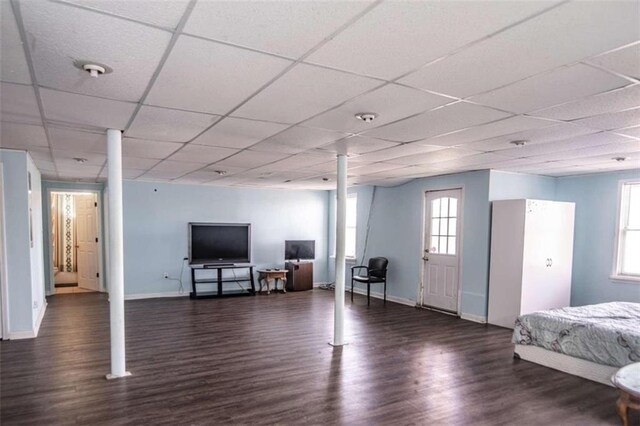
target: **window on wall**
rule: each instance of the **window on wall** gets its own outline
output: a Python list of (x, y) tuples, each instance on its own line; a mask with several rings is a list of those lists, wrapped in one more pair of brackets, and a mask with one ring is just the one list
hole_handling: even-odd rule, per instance
[(435, 254), (456, 255), (457, 207), (457, 198), (444, 197), (436, 199), (431, 202), (430, 248), (429, 252)]
[(640, 281), (640, 181), (635, 181), (631, 182), (623, 182), (621, 186), (619, 204), (619, 216), (617, 238), (617, 247), (614, 268), (614, 278), (620, 278)]
[(348, 258), (356, 258), (357, 219), (357, 194), (352, 194), (347, 197), (346, 221), (345, 250), (345, 256)]

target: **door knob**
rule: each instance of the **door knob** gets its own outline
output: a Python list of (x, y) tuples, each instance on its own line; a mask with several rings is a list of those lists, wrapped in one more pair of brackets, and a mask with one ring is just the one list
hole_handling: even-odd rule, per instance
[(422, 258), (424, 261), (428, 261), (429, 260), (428, 257), (426, 257), (426, 256)]

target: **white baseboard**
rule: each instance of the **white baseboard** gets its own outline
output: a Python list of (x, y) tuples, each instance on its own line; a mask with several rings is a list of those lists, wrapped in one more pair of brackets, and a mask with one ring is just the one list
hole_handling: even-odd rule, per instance
[[(416, 307), (416, 302), (413, 300), (394, 296), (387, 294), (387, 301), (390, 301), (396, 303), (413, 307)], [(371, 292), (371, 298), (382, 299), (384, 298), (384, 294), (379, 292)], [(354, 288), (354, 293), (357, 294), (366, 295), (366, 290), (357, 288)], [(350, 294), (350, 288), (345, 290)]]
[(480, 316), (471, 314), (461, 313), (460, 316), (461, 319), (470, 321), (478, 323), (485, 324), (487, 323), (487, 318), (484, 316)]
[(189, 296), (189, 292), (187, 291), (181, 293), (177, 291), (172, 292), (154, 293), (130, 294), (125, 294), (124, 299), (127, 300), (135, 300), (157, 298), (166, 298), (185, 297)]
[(34, 329), (30, 330), (18, 331), (13, 332), (9, 331), (8, 336), (8, 340), (15, 340), (36, 338), (38, 334), (41, 324), (43, 320), (47, 305), (46, 300), (38, 313)]

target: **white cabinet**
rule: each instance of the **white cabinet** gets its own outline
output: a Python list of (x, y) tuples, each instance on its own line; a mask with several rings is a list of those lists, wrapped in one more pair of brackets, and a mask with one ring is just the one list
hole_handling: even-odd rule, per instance
[(515, 320), (519, 315), (552, 308), (569, 306), (570, 302), (573, 249), (574, 217), (574, 203), (522, 199), (493, 201), (492, 213), (491, 250), (488, 319), (490, 324), (513, 328)]

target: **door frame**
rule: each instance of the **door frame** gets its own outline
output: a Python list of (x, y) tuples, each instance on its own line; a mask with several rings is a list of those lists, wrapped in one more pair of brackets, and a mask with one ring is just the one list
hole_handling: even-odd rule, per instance
[(5, 233), (4, 210), (5, 205), (4, 200), (4, 188), (3, 165), (0, 161), (0, 304), (1, 302), (0, 310), (1, 314), (0, 319), (0, 339), (8, 339), (9, 334), (8, 289), (8, 276), (6, 266), (7, 264), (5, 254), (6, 256)]
[(100, 239), (97, 250), (99, 278), (99, 292), (106, 292), (104, 266), (105, 240), (103, 222), (103, 199), (102, 201), (103, 190), (94, 188), (85, 188), (80, 185), (77, 187), (70, 187), (64, 184), (58, 185), (54, 183), (47, 185), (46, 189), (43, 193), (45, 198), (44, 204), (46, 207), (46, 215), (44, 213), (46, 246), (48, 249), (45, 256), (45, 260), (49, 274), (49, 281), (47, 291), (47, 295), (51, 295), (56, 294), (53, 267), (51, 229), (51, 192), (76, 193), (92, 193), (96, 195), (97, 205), (98, 203), (96, 216), (97, 222), (97, 233)]
[(418, 258), (420, 263), (418, 268), (419, 272), (417, 295), (417, 301), (416, 306), (427, 309), (436, 310), (438, 309), (424, 305), (423, 294), (424, 296), (424, 278), (425, 262), (422, 258), (424, 254), (425, 246), (426, 242), (425, 238), (427, 226), (427, 221), (426, 217), (427, 209), (427, 203), (426, 199), (429, 192), (435, 192), (453, 190), (460, 190), (461, 194), (461, 198), (459, 204), (459, 211), (458, 220), (460, 224), (460, 235), (458, 247), (458, 282), (456, 315), (461, 316), (462, 282), (463, 249), (464, 231), (464, 213), (465, 191), (464, 184), (458, 185), (446, 186), (439, 186), (427, 189), (423, 189), (422, 194), (422, 209), (421, 241), (420, 250)]

